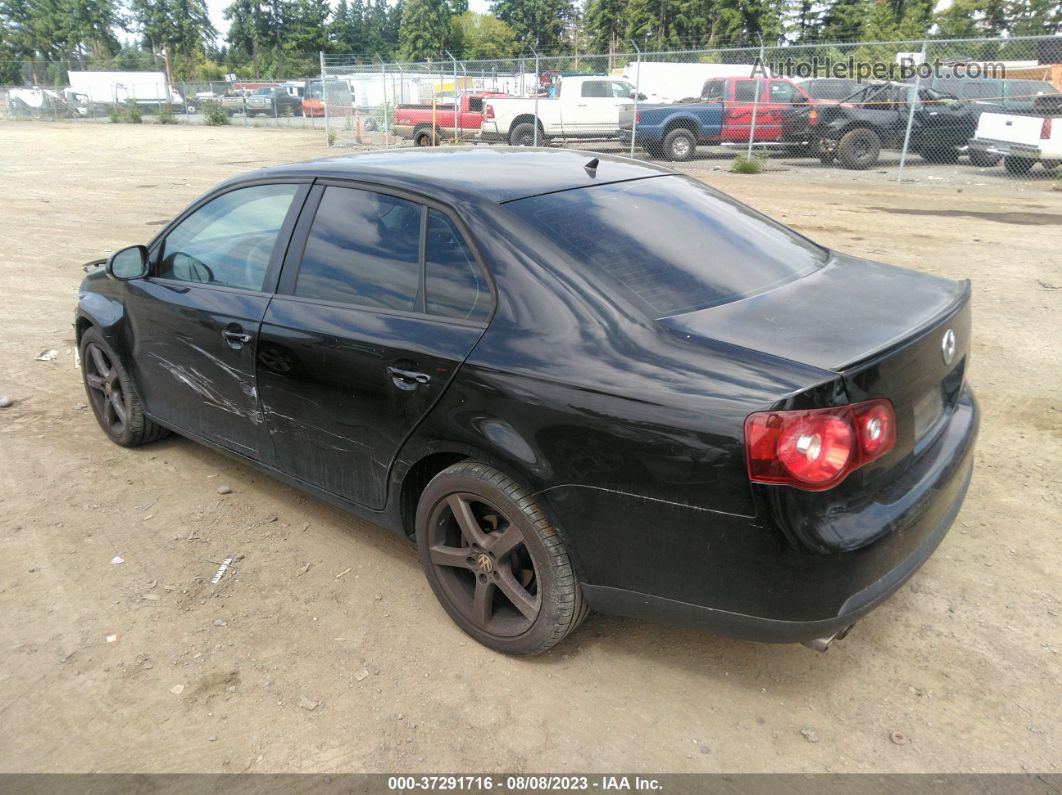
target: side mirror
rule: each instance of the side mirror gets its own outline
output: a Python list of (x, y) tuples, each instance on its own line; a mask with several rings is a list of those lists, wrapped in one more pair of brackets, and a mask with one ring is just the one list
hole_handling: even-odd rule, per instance
[(142, 245), (135, 245), (117, 251), (108, 258), (106, 265), (106, 272), (109, 277), (119, 280), (130, 280), (145, 277), (148, 269), (148, 252), (146, 247)]

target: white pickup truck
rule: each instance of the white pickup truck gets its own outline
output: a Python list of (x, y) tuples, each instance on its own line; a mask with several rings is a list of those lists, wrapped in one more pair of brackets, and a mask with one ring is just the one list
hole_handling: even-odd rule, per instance
[(985, 112), (980, 115), (975, 135), (968, 143), (972, 158), (977, 152), (988, 158), (1003, 156), (1005, 169), (1011, 174), (1020, 175), (1027, 174), (1038, 161), (1046, 171), (1054, 171), (1062, 162), (1062, 94), (1046, 94), (1037, 98), (1031, 115)]
[[(604, 76), (568, 76), (559, 79), (552, 97), (539, 97), (537, 101), (538, 126), (537, 141), (541, 146), (553, 138), (605, 138), (618, 136), (620, 110), (633, 104), (634, 86), (626, 80)], [(536, 98), (491, 98), (486, 101), (479, 139), (486, 141), (503, 141), (512, 145), (533, 146), (536, 138)]]

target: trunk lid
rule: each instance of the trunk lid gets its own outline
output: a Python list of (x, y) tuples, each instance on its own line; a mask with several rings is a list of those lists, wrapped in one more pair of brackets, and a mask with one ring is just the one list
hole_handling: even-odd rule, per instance
[(805, 277), (742, 300), (662, 319), (661, 323), (676, 332), (718, 340), (837, 373), (899, 345), (953, 308), (965, 293), (964, 284), (926, 274), (834, 253), (826, 266)]

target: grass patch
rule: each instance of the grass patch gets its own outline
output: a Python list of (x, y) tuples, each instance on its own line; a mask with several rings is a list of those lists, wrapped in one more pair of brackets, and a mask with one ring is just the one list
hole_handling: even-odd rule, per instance
[(204, 102), (202, 108), (206, 125), (215, 126), (230, 125), (230, 120), (227, 113), (220, 103), (214, 102)]
[(766, 152), (755, 152), (751, 158), (744, 155), (737, 155), (732, 164), (731, 170), (733, 173), (746, 174), (758, 174), (762, 172), (767, 158)]

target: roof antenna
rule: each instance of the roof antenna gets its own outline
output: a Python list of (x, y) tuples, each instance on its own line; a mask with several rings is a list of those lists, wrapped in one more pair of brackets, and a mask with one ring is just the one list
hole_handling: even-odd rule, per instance
[(599, 164), (599, 159), (595, 157), (589, 161), (584, 165), (584, 169), (590, 177), (595, 178), (597, 169)]

